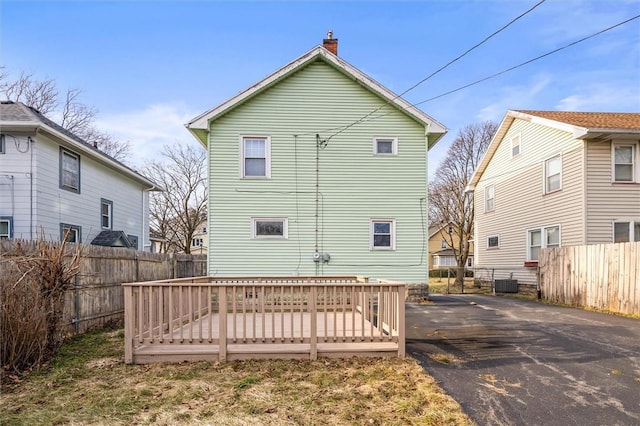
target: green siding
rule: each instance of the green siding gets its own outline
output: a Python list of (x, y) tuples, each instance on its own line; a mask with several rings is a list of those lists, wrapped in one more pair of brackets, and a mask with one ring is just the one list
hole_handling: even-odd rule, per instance
[[(209, 273), (217, 275), (312, 275), (316, 273), (326, 275), (354, 274), (424, 283), (427, 267), (425, 226), (426, 220), (426, 148), (425, 127), (388, 105), (376, 114), (383, 117), (356, 125), (330, 139), (326, 148), (320, 151), (319, 176), (319, 212), (318, 251), (331, 254), (331, 262), (317, 265), (312, 259), (315, 243), (316, 132), (324, 140), (336, 132), (328, 130), (351, 123), (386, 102), (326, 63), (316, 61), (210, 123), (209, 146), (210, 218)], [(239, 137), (244, 134), (271, 136), (271, 180), (240, 179)], [(369, 218), (392, 218), (396, 220), (396, 251), (371, 251), (369, 247)], [(251, 217), (288, 217), (288, 240), (251, 240)], [(397, 156), (382, 157), (372, 155), (373, 136), (395, 136), (399, 138)]]

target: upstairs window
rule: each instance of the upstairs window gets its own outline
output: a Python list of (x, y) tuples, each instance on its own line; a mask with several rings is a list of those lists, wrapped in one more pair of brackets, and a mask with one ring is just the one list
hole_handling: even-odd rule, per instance
[(6, 153), (5, 136), (4, 134), (0, 134), (0, 154), (4, 154)]
[(640, 220), (632, 221), (614, 222), (613, 237), (613, 243), (628, 242), (636, 242), (640, 241)]
[(547, 248), (560, 247), (560, 226), (552, 226), (543, 228), (533, 229), (528, 231), (527, 242), (527, 261), (539, 261), (539, 251), (543, 248)]
[(375, 137), (373, 140), (373, 151), (375, 155), (397, 155), (397, 143), (398, 139), (395, 137)]
[(270, 138), (261, 136), (243, 136), (241, 139), (241, 176), (244, 178), (271, 178), (270, 161)]
[(443, 239), (441, 242), (441, 247), (442, 249), (446, 249), (448, 246), (447, 242)]
[(252, 218), (252, 238), (257, 239), (269, 238), (278, 239), (288, 239), (288, 220), (285, 218)]
[(395, 250), (395, 220), (391, 219), (372, 219), (370, 222), (371, 237), (370, 248), (373, 250)]
[(521, 152), (521, 136), (522, 135), (518, 134), (511, 139), (511, 156), (512, 158), (518, 156)]
[(559, 155), (545, 161), (544, 168), (544, 183), (545, 193), (548, 193), (560, 190), (562, 185), (561, 183), (562, 157)]
[(499, 236), (497, 235), (491, 235), (487, 237), (487, 248), (499, 248)]
[(613, 174), (615, 182), (633, 182), (634, 180), (636, 166), (635, 161), (637, 146), (632, 144), (613, 144)]
[(102, 229), (106, 229), (111, 230), (113, 226), (113, 202), (105, 199), (101, 199), (101, 225)]
[(60, 171), (60, 188), (73, 192), (80, 193), (80, 157), (76, 154), (61, 147), (60, 152), (60, 163), (59, 167)]
[(13, 220), (12, 217), (8, 216), (1, 216), (0, 219), (0, 240), (12, 239), (12, 224)]
[(193, 238), (192, 241), (191, 246), (194, 247), (202, 247), (203, 245), (203, 239), (201, 238)]
[(485, 212), (490, 212), (494, 210), (495, 208), (495, 193), (494, 195), (495, 190), (493, 185), (492, 185), (485, 187)]

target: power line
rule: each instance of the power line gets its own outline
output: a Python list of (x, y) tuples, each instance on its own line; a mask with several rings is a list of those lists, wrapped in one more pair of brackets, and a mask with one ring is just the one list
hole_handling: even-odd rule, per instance
[(335, 133), (329, 136), (328, 140), (355, 125), (363, 121), (368, 117), (386, 106), (395, 100), (401, 97), (436, 75), (474, 50), (479, 47), (498, 34), (529, 13), (546, 1), (547, 0), (541, 0), (526, 11), (522, 13), (500, 28), (461, 54), (444, 65), (401, 93), (389, 100), (385, 103), (354, 122), (345, 126)]
[(501, 75), (526, 65), (550, 55), (568, 48), (616, 28), (636, 19), (640, 18), (640, 14), (614, 25), (590, 35), (544, 54), (511, 67), (473, 82), (449, 91), (428, 99), (412, 104), (413, 107), (445, 96), (451, 94)]

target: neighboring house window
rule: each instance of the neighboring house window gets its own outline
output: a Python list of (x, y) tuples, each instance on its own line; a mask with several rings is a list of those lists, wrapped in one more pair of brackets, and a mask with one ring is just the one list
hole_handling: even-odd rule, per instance
[(634, 182), (635, 168), (636, 145), (628, 144), (630, 145), (614, 144), (613, 147), (613, 174), (615, 182)]
[(60, 240), (62, 240), (66, 237), (67, 242), (77, 243), (81, 243), (81, 227), (79, 226), (61, 223), (60, 226)]
[(241, 136), (241, 176), (244, 178), (271, 178), (270, 161), (270, 137), (245, 136)]
[(111, 230), (113, 223), (113, 202), (105, 199), (101, 199), (101, 225), (102, 229), (107, 229)]
[(0, 216), (0, 240), (12, 239), (13, 222), (13, 218), (10, 216)]
[(473, 257), (468, 257), (467, 260), (467, 266), (468, 268), (472, 268), (473, 266)]
[(128, 239), (130, 244), (130, 248), (137, 250), (138, 248), (138, 237), (133, 235), (127, 235), (127, 239)]
[(80, 192), (80, 157), (76, 154), (69, 151), (61, 147), (60, 152), (60, 187), (63, 189), (78, 193)]
[(491, 235), (487, 237), (487, 248), (499, 248), (499, 236), (497, 235)]
[(371, 237), (370, 248), (373, 250), (395, 250), (395, 220), (391, 219), (371, 219), (370, 223)]
[(448, 246), (446, 241), (444, 240), (442, 240), (441, 243), (441, 247), (442, 249), (446, 249)]
[(528, 231), (527, 244), (527, 260), (531, 261), (535, 261), (539, 260), (539, 252), (541, 248), (545, 248), (560, 247), (560, 226), (551, 226), (542, 228), (534, 229)]
[(373, 140), (373, 151), (375, 155), (397, 155), (397, 145), (398, 139), (394, 137), (375, 137)]
[(284, 218), (252, 218), (252, 238), (257, 239), (267, 238), (284, 239), (288, 238), (288, 219)]
[(518, 156), (521, 152), (521, 135), (517, 135), (511, 139), (511, 156), (514, 157)]
[(5, 140), (5, 136), (4, 134), (0, 134), (0, 154), (5, 154), (6, 152)]
[(437, 255), (435, 256), (434, 257), (434, 267), (454, 267), (458, 265), (454, 256), (443, 256)]
[(192, 241), (192, 247), (199, 247), (203, 246), (203, 239), (201, 238), (193, 238)]
[(548, 193), (560, 190), (562, 185), (561, 183), (562, 157), (559, 155), (547, 160), (546, 160), (544, 165), (545, 185), (545, 193)]
[(635, 221), (614, 222), (614, 231), (613, 241), (614, 243), (627, 242), (636, 242), (640, 241), (640, 220)]
[(489, 212), (494, 210), (495, 208), (494, 186), (492, 185), (485, 188), (485, 212)]

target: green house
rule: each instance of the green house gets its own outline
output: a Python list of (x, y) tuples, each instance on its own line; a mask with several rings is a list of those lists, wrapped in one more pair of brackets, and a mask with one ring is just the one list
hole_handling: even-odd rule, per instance
[(209, 211), (208, 273), (217, 276), (268, 276), (357, 275), (416, 283), (425, 281), (428, 268), (427, 237), (427, 152), (447, 132), (444, 126), (337, 56), (337, 40), (330, 36), (324, 42), (227, 101), (193, 119), (185, 126), (208, 149)]

